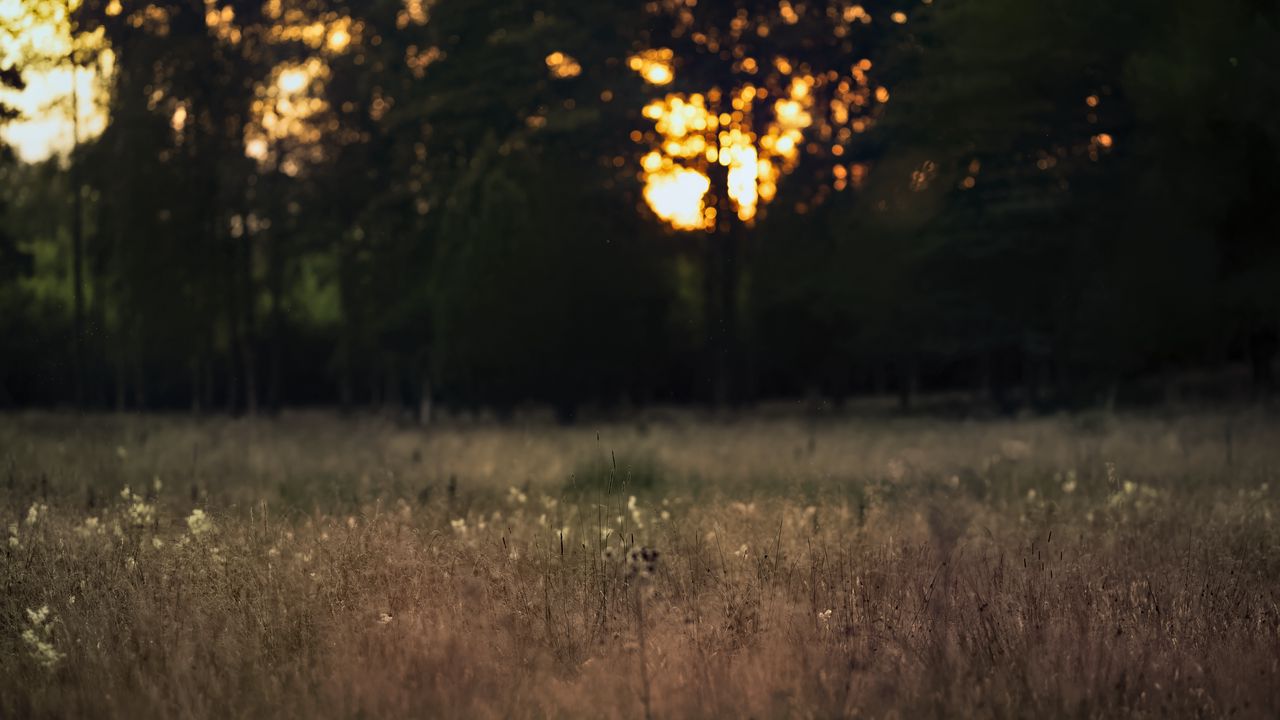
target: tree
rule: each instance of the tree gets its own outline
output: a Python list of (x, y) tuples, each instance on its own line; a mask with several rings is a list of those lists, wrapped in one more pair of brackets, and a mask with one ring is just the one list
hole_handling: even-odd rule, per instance
[(643, 111), (654, 127), (637, 138), (652, 148), (641, 158), (645, 200), (656, 215), (676, 229), (707, 231), (704, 307), (711, 358), (712, 398), (721, 405), (735, 398), (739, 374), (739, 260), (747, 231), (776, 195), (782, 177), (794, 173), (803, 178), (803, 190), (791, 195), (799, 215), (843, 189), (866, 168), (858, 161), (858, 136), (870, 129), (890, 92), (872, 82), (873, 58), (892, 27), (906, 23), (906, 14), (888, 4), (876, 4), (870, 12), (863, 6), (840, 3), (772, 3), (700, 4), (670, 2), (650, 4), (656, 16), (651, 28), (641, 35), (642, 48), (629, 58), (629, 65), (653, 86), (678, 90), (648, 104)]

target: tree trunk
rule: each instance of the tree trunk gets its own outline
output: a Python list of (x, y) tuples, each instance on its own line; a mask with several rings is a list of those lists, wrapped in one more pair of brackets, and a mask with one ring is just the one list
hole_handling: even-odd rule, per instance
[(120, 342), (118, 336), (116, 352), (114, 354), (114, 391), (115, 396), (114, 403), (116, 413), (123, 413), (126, 409), (126, 395), (127, 391), (126, 370), (126, 353), (124, 343)]
[(258, 411), (258, 386), (257, 379), (256, 346), (257, 338), (254, 302), (251, 233), (247, 231), (241, 234), (239, 253), (240, 269), (239, 275), (240, 307), (243, 319), (242, 324), (244, 335), (241, 342), (243, 373), (245, 384), (245, 411), (248, 416), (256, 416)]
[(424, 369), (421, 375), (421, 382), (417, 414), (418, 424), (422, 426), (430, 425), (432, 418), (432, 386), (429, 372)]
[(1260, 398), (1268, 397), (1275, 389), (1274, 361), (1280, 346), (1280, 331), (1274, 326), (1256, 329), (1249, 337), (1249, 350), (1252, 381), (1255, 395)]
[(975, 404), (985, 406), (992, 401), (992, 360), (990, 351), (985, 349), (979, 352), (974, 397)]
[(201, 365), (198, 357), (193, 356), (189, 362), (191, 395), (191, 413), (194, 415), (199, 414), (201, 410)]
[(270, 363), (267, 400), (269, 409), (272, 414), (278, 414), (281, 409), (281, 382), (284, 326), (283, 301), (283, 261), (278, 242), (273, 242), (270, 257), (269, 280), (269, 289), (271, 301), (270, 334)]
[(919, 377), (918, 362), (914, 355), (909, 355), (903, 364), (901, 384), (899, 388), (899, 399), (900, 409), (904, 411), (911, 409), (912, 402), (918, 394)]
[(79, 154), (80, 141), (78, 115), (79, 104), (77, 87), (78, 65), (73, 55), (72, 60), (72, 114), (73, 144), (70, 165), (70, 177), (72, 200), (73, 288), (74, 304), (73, 333), (74, 396), (76, 409), (83, 409), (85, 396), (84, 319), (84, 295), (83, 260), (84, 250), (82, 212), (82, 199)]
[(134, 407), (137, 412), (142, 412), (146, 410), (147, 406), (147, 392), (144, 371), (140, 352), (133, 357), (134, 383)]
[(728, 408), (737, 403), (738, 287), (738, 259), (739, 247), (746, 228), (738, 218), (728, 193), (727, 168), (713, 163), (710, 169), (711, 186), (716, 194), (717, 225), (707, 239), (704, 286), (712, 406), (716, 408)]

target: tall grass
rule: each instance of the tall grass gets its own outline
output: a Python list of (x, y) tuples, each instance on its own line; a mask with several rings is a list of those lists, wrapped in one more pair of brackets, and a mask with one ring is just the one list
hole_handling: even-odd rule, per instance
[(0, 519), (9, 531), (0, 561), (0, 717), (930, 717), (1275, 716), (1280, 710), (1280, 537), (1276, 529), (1277, 424), (1265, 417), (1124, 418), (1086, 427), (1071, 417), (990, 423), (750, 421), (591, 428), (445, 428), (424, 432), (308, 417), (280, 423), (22, 416), (0, 419)]

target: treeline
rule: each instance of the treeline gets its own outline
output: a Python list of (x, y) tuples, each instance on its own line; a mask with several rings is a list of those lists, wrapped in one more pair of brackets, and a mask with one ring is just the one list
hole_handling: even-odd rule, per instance
[[(1055, 407), (1143, 399), (1185, 374), (1242, 371), (1252, 392), (1269, 392), (1280, 342), (1280, 102), (1280, 8), (1265, 1), (948, 0), (862, 3), (870, 19), (852, 41), (813, 42), (823, 19), (851, 17), (849, 2), (619, 3), (499, 0), (248, 2), (86, 0), (72, 16), (76, 34), (101, 32), (113, 55), (107, 129), (65, 158), (36, 165), (0, 161), (0, 406), (79, 404), (89, 408), (165, 408), (258, 413), (302, 403), (397, 406), (425, 414), (430, 406), (512, 408), (526, 402), (551, 403), (567, 418), (582, 406), (868, 394), (961, 390), (986, 403)], [(678, 54), (674, 84), (655, 88), (627, 66), (642, 48), (678, 46), (684, 12), (704, 27), (730, 27), (741, 18), (779, 26), (756, 34), (793, 63), (843, 48), (852, 64), (866, 57), (889, 98), (836, 177), (818, 132), (755, 222), (730, 232), (676, 232), (645, 207), (638, 172), (646, 101), (683, 86)], [(704, 35), (726, 59), (723, 83), (730, 88), (743, 63), (713, 32)]]

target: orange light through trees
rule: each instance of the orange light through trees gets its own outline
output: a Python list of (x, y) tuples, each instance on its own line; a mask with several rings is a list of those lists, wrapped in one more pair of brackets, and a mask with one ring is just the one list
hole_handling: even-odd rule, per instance
[[(851, 5), (838, 12), (822, 12), (803, 3), (781, 3), (769, 18), (738, 10), (723, 28), (698, 25), (700, 6), (690, 0), (670, 0), (658, 12), (674, 13), (673, 43), (691, 45), (678, 51), (670, 47), (654, 47), (631, 55), (628, 66), (650, 86), (665, 87), (690, 77), (734, 78), (729, 87), (712, 85), (699, 92), (669, 92), (646, 105), (642, 114), (653, 126), (633, 137), (648, 148), (639, 168), (646, 204), (658, 218), (679, 230), (713, 230), (727, 218), (717, 215), (717, 203), (743, 223), (754, 223), (763, 208), (777, 197), (779, 180), (799, 168), (803, 154), (819, 154), (836, 164), (813, 202), (820, 202), (824, 193), (850, 188), (854, 164), (845, 160), (855, 136), (868, 130), (890, 95), (886, 88), (870, 86), (871, 61), (853, 55), (845, 39), (852, 27), (868, 25), (872, 17), (861, 5)], [(825, 62), (779, 54), (774, 40), (787, 25), (808, 31), (817, 23), (831, 35)]]

